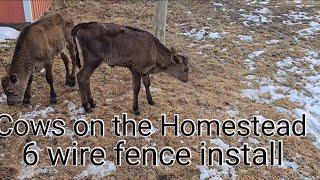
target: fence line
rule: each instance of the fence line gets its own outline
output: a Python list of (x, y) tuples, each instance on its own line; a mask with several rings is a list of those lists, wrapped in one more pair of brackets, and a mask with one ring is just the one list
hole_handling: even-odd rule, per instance
[[(271, 28), (265, 25), (259, 25), (265, 28), (278, 34), (279, 35), (283, 36), (288, 39), (294, 41), (298, 44), (302, 45), (303, 47), (308, 48), (319, 53), (320, 53), (320, 51), (316, 50), (311, 47), (306, 45), (295, 39), (285, 34)], [(204, 26), (212, 27), (208, 21), (207, 22), (206, 18), (200, 18), (196, 13), (192, 13), (192, 15), (196, 17), (196, 19), (202, 20), (202, 22), (206, 25)], [(232, 9), (228, 7), (229, 10), (226, 12), (232, 12), (239, 16), (241, 16), (241, 14), (236, 12)], [(242, 46), (237, 46), (247, 53), (252, 51), (249, 50)], [(281, 67), (273, 68), (275, 67), (268, 67), (274, 70), (280, 69), (285, 71), (287, 70)], [(179, 4), (187, 10), (191, 12), (190, 9), (187, 8), (179, 2)], [(228, 58), (234, 60), (236, 60), (230, 56), (227, 55)], [(233, 40), (228, 37), (225, 37), (231, 41)], [(215, 55), (213, 55), (217, 58), (220, 58)], [(245, 27), (247, 27), (242, 24), (241, 25)], [(258, 27), (252, 26), (255, 28), (257, 28)], [(218, 28), (220, 31), (222, 30)], [(299, 46), (300, 48), (302, 47), (300, 46)], [(250, 13), (252, 13), (251, 11)], [(216, 26), (215, 28), (217, 28)], [(251, 21), (252, 23), (252, 20)]]

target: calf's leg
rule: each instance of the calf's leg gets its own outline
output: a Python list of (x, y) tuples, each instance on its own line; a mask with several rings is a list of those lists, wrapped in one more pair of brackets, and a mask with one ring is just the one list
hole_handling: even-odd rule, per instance
[(88, 80), (86, 84), (86, 87), (88, 87), (87, 94), (87, 99), (89, 103), (91, 108), (96, 108), (96, 105), (93, 99), (90, 86), (90, 80)]
[(63, 61), (65, 65), (66, 71), (66, 80), (65, 84), (71, 86), (75, 86), (75, 80), (73, 79), (72, 78), (70, 74), (69, 63), (69, 59), (66, 54), (65, 52), (64, 52), (60, 54), (61, 58)]
[(53, 75), (53, 64), (51, 63), (46, 63), (44, 67), (46, 71), (46, 79), (50, 86), (50, 102), (51, 104), (55, 104), (57, 103), (56, 94), (56, 93), (54, 89), (53, 82), (54, 82)]
[(26, 104), (30, 104), (31, 92), (31, 86), (33, 79), (34, 75), (32, 74), (29, 79), (27, 87), (24, 95), (23, 104), (28, 105)]
[(136, 115), (140, 115), (138, 104), (138, 97), (141, 86), (141, 75), (137, 73), (132, 73), (133, 81), (132, 80), (133, 92), (133, 110)]
[(146, 76), (142, 76), (143, 83), (145, 87), (146, 91), (146, 96), (149, 104), (151, 105), (155, 105), (155, 103), (152, 98), (150, 90), (150, 79), (149, 75), (144, 75)]
[[(83, 67), (82, 67), (77, 75), (77, 79), (79, 87), (82, 106), (84, 108), (85, 112), (92, 112), (92, 109), (90, 109), (95, 107), (95, 106), (90, 89), (90, 78), (96, 68), (97, 67), (93, 67), (88, 64), (87, 66), (85, 63)], [(90, 103), (90, 107), (89, 105)]]

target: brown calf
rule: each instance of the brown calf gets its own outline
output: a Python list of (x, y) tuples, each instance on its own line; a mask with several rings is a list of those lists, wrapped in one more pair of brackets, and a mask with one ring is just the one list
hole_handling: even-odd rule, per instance
[(170, 50), (160, 43), (158, 39), (151, 34), (151, 33), (130, 27), (113, 24), (107, 24), (94, 22), (78, 24), (72, 31), (72, 36), (77, 37), (82, 51), (84, 64), (77, 76), (82, 104), (86, 112), (90, 112), (95, 106), (90, 89), (90, 77), (94, 71), (103, 61), (112, 67), (116, 66), (120, 66), (129, 68), (132, 74), (133, 82), (133, 110), (136, 115), (140, 114), (138, 106), (138, 96), (140, 89), (142, 80), (146, 90), (147, 100), (150, 105), (154, 105), (150, 91), (150, 81), (149, 74), (154, 73), (165, 72), (174, 77), (184, 82), (188, 82), (188, 59), (184, 56), (178, 55), (174, 49)]
[[(23, 28), (20, 35), (17, 40), (12, 62), (8, 71), (8, 75), (2, 78), (2, 85), (6, 95), (7, 95), (7, 103), (10, 105), (14, 105), (18, 103), (24, 95), (23, 104), (30, 104), (31, 92), (31, 84), (33, 80), (34, 72), (35, 68), (44, 66), (46, 73), (46, 79), (50, 86), (50, 103), (53, 104), (57, 103), (55, 90), (53, 84), (53, 63), (54, 57), (60, 54), (66, 68), (66, 84), (71, 86), (75, 85), (76, 56), (75, 49), (75, 45), (71, 35), (71, 31), (74, 26), (74, 23), (71, 15), (66, 11), (60, 11), (49, 14), (36, 22)], [(69, 59), (66, 53), (67, 48), (69, 52), (72, 60), (72, 71), (70, 75), (69, 67)]]

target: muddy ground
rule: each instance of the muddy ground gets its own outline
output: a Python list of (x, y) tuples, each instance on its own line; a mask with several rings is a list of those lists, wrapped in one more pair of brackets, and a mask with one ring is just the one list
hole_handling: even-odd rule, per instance
[[(297, 9), (296, 3), (284, 1), (271, 1), (267, 4), (247, 4), (248, 1), (214, 1), (224, 6), (203, 0), (194, 1), (188, 0), (169, 1), (168, 10), (166, 47), (176, 47), (178, 51), (190, 57), (190, 79), (189, 83), (183, 83), (165, 74), (151, 75), (151, 85), (155, 106), (148, 105), (143, 88), (139, 97), (141, 116), (135, 116), (131, 110), (132, 103), (131, 80), (131, 75), (127, 68), (112, 68), (105, 64), (101, 65), (95, 72), (91, 79), (91, 87), (97, 106), (93, 113), (87, 114), (86, 118), (104, 118), (107, 129), (112, 129), (111, 119), (115, 116), (127, 111), (129, 117), (138, 120), (145, 118), (150, 119), (157, 130), (150, 138), (136, 137), (115, 137), (112, 131), (106, 131), (105, 137), (90, 137), (78, 138), (72, 135), (60, 138), (52, 137), (23, 137), (11, 136), (7, 138), (0, 138), (0, 179), (30, 178), (39, 179), (71, 179), (75, 178), (94, 179), (191, 179), (207, 178), (230, 179), (235, 178), (240, 179), (302, 179), (307, 178), (320, 179), (320, 150), (313, 145), (314, 139), (310, 136), (301, 138), (293, 137), (282, 138), (276, 136), (271, 139), (284, 140), (284, 158), (289, 162), (295, 162), (299, 168), (265, 166), (261, 167), (240, 165), (236, 167), (229, 167), (225, 169), (215, 166), (204, 170), (198, 167), (200, 163), (199, 147), (201, 141), (205, 141), (208, 147), (212, 145), (209, 140), (219, 138), (227, 145), (239, 147), (245, 142), (249, 142), (248, 138), (232, 137), (202, 137), (198, 136), (188, 137), (181, 136), (175, 137), (171, 132), (164, 138), (160, 133), (160, 114), (165, 113), (172, 122), (173, 113), (179, 113), (181, 118), (187, 118), (195, 120), (199, 118), (216, 118), (222, 120), (229, 118), (251, 118), (255, 115), (260, 115), (269, 119), (278, 120), (282, 118), (295, 119), (292, 115), (276, 111), (275, 106), (293, 109), (302, 105), (283, 99), (268, 103), (256, 101), (242, 96), (242, 90), (247, 89), (246, 76), (251, 75), (262, 77), (271, 77), (276, 71), (276, 62), (288, 56), (299, 58), (303, 56), (301, 44), (268, 29), (262, 25), (248, 26), (243, 24), (243, 18), (238, 14), (222, 8), (233, 9), (237, 10), (242, 9), (246, 12), (250, 12), (262, 6), (270, 9), (275, 17), (267, 26), (291, 37), (296, 36), (297, 30), (303, 28), (305, 24), (288, 27), (282, 24), (282, 17), (276, 15), (288, 13)], [(79, 146), (104, 147), (107, 153), (107, 160), (114, 161), (112, 150), (118, 140), (127, 139), (127, 146), (135, 146), (139, 147), (150, 146), (158, 148), (170, 146), (176, 149), (182, 146), (189, 147), (192, 151), (192, 165), (186, 167), (177, 165), (170, 167), (158, 166), (134, 167), (123, 164), (103, 177), (94, 174), (86, 176), (79, 176), (87, 167), (60, 166), (54, 167), (49, 166), (49, 159), (42, 158), (38, 165), (32, 169), (27, 169), (22, 162), (22, 149), (29, 139), (36, 141), (38, 146), (42, 149), (49, 147), (66, 147), (71, 146), (73, 140), (77, 140)], [(154, 1), (141, 0), (115, 1), (94, 0), (83, 3), (76, 1), (69, 1), (66, 8), (73, 16), (77, 23), (90, 21), (109, 22), (136, 27), (154, 33), (155, 5)], [(77, 87), (68, 87), (64, 85), (65, 75), (62, 59), (56, 58), (54, 73), (56, 90), (58, 97), (58, 104), (52, 107), (55, 112), (48, 113), (46, 118), (58, 118), (65, 119), (67, 128), (72, 129), (73, 122), (71, 116), (81, 117), (81, 105)], [(1, 113), (7, 113), (12, 115), (16, 118), (29, 112), (50, 107), (49, 100), (49, 87), (45, 80), (44, 75), (40, 73), (36, 75), (33, 85), (31, 104), (28, 108), (23, 106), (9, 107), (4, 101), (0, 105)], [(210, 31), (225, 32), (222, 38), (206, 38), (198, 40), (181, 33), (189, 32), (194, 28), (199, 30), (203, 27), (209, 27)], [(11, 61), (15, 45), (15, 41), (8, 41), (5, 47), (0, 47), (0, 77), (5, 75), (4, 65)], [(255, 71), (249, 71), (244, 62), (250, 53), (264, 48), (269, 50), (261, 56), (268, 61), (257, 61)], [(319, 2), (313, 1), (303, 1), (302, 5), (313, 5), (310, 7), (306, 6), (303, 10), (313, 15), (318, 15), (319, 7)], [(305, 38), (299, 39), (303, 44), (319, 50), (320, 37), (317, 32), (312, 40)], [(267, 146), (270, 139), (253, 137), (260, 143), (251, 146)], [(247, 35), (253, 37), (253, 41), (240, 41), (238, 35)], [(276, 45), (268, 45), (264, 42), (279, 38), (280, 43)], [(289, 87), (291, 81), (298, 81), (300, 77), (293, 75), (286, 83)], [(75, 103), (75, 108), (71, 108), (70, 102)], [(58, 5), (50, 10), (60, 9)], [(43, 118), (40, 114), (36, 119)], [(253, 82), (252, 86), (259, 86)], [(210, 169), (215, 172), (210, 174)]]

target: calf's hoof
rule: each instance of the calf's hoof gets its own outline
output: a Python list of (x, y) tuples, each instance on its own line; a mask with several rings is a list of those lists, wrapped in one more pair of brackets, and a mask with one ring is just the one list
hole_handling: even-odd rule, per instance
[(150, 102), (148, 99), (148, 103), (153, 106), (154, 104), (155, 106), (155, 102), (151, 100)]
[(141, 115), (140, 111), (138, 110), (134, 110), (134, 114), (137, 115)]
[(96, 108), (97, 107), (95, 103), (90, 103), (90, 107), (92, 108)]
[(93, 110), (89, 107), (85, 108), (84, 107), (85, 113), (91, 113)]
[(27, 108), (31, 106), (31, 104), (22, 104), (23, 107)]
[(73, 83), (69, 84), (70, 87), (75, 87), (76, 83), (75, 82), (71, 82)]
[(74, 87), (76, 85), (76, 81), (75, 78), (70, 77), (66, 79), (66, 83), (65, 84), (71, 87)]
[(89, 99), (91, 100), (88, 100), (88, 102), (90, 106), (90, 108), (96, 108), (96, 105), (93, 99)]
[(82, 106), (84, 109), (85, 113), (91, 113), (92, 111), (91, 106), (90, 108), (89, 104), (85, 103), (87, 104), (83, 104)]
[(54, 105), (57, 104), (57, 99), (55, 98), (51, 98), (50, 100), (50, 104)]
[(23, 100), (22, 104), (25, 105), (29, 105), (30, 103), (30, 99), (23, 99)]

